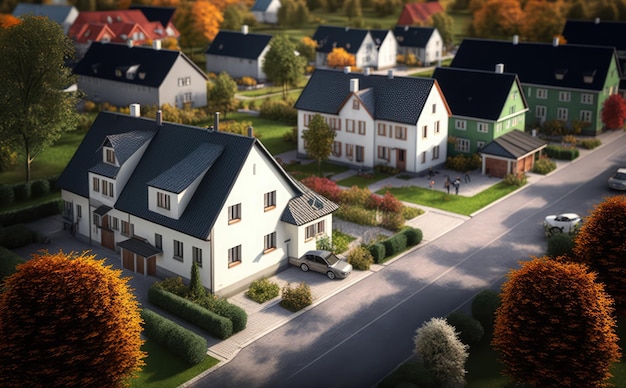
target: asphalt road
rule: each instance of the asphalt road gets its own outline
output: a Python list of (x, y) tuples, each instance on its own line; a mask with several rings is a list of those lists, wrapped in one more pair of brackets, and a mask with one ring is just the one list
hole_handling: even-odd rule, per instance
[(626, 136), (622, 136), (585, 157), (555, 172), (539, 182), (484, 210), (462, 225), (434, 241), (414, 251), (321, 304), (243, 349), (234, 359), (195, 383), (196, 387), (212, 386), (223, 387), (372, 387), (412, 355), (415, 330), (425, 321), (433, 317), (442, 317), (457, 309), (469, 311), (469, 303), (476, 293), (486, 288), (498, 289), (508, 271), (531, 256), (543, 256), (546, 246), (541, 223), (545, 215), (566, 212), (576, 212), (584, 216), (606, 196), (619, 194), (608, 189), (606, 180), (616, 166), (626, 166)]

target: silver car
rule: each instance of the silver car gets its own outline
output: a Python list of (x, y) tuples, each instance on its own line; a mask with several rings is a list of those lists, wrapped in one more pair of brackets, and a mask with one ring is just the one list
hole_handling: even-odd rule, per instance
[(543, 224), (546, 237), (561, 233), (567, 233), (572, 235), (576, 233), (578, 229), (582, 226), (582, 217), (575, 213), (563, 213), (556, 215), (550, 215), (545, 217)]
[(608, 180), (608, 184), (610, 188), (617, 190), (626, 190), (626, 168), (618, 168), (614, 173)]
[(350, 274), (353, 266), (346, 261), (338, 257), (330, 251), (318, 250), (307, 251), (301, 258), (289, 258), (289, 262), (294, 265), (299, 266), (302, 271), (306, 272), (310, 270), (326, 274), (329, 279), (344, 278)]

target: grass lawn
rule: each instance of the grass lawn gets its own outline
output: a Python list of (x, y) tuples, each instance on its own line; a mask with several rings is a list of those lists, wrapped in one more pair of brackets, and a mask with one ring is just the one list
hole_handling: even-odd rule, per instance
[[(296, 179), (301, 180), (307, 177), (312, 176), (320, 176), (320, 170), (318, 167), (318, 163), (314, 162), (310, 163), (302, 164), (300, 163), (284, 165), (284, 169), (296, 178)], [(348, 170), (348, 167), (342, 166), (337, 165), (326, 162), (321, 162), (321, 176), (329, 177)]]
[(358, 174), (341, 180), (337, 182), (338, 185), (348, 187), (356, 186), (360, 188), (364, 188), (378, 181), (391, 177), (392, 175), (387, 174), (379, 171), (375, 171), (374, 173), (358, 175)]
[[(295, 126), (263, 118), (245, 113), (237, 112), (228, 113), (227, 119), (240, 122), (245, 121), (252, 122), (255, 133), (260, 139), (264, 146), (269, 150), (272, 155), (276, 155), (285, 152), (296, 149), (296, 144), (287, 143), (283, 140), (283, 136), (290, 131)], [(212, 121), (211, 123), (206, 125), (212, 125)]]
[[(459, 195), (448, 194), (441, 192), (413, 186), (406, 188), (385, 188), (384, 191), (389, 191), (399, 200), (439, 209), (463, 215), (469, 215), (497, 200), (518, 189), (518, 187), (506, 185), (505, 183), (500, 182), (471, 197), (466, 197)], [(381, 189), (378, 194), (384, 194)]]
[(208, 356), (199, 364), (191, 366), (162, 347), (154, 342), (147, 340), (141, 348), (149, 354), (145, 360), (146, 364), (136, 379), (130, 381), (130, 388), (172, 388), (177, 387), (217, 364), (218, 360)]

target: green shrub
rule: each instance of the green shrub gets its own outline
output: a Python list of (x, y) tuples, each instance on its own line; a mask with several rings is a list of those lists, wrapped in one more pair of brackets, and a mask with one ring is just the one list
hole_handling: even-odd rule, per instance
[(355, 247), (348, 253), (347, 260), (353, 267), (354, 269), (363, 271), (365, 270), (369, 270), (371, 265), (374, 261), (372, 256), (370, 252), (366, 248), (362, 247)]
[(158, 287), (150, 287), (148, 294), (148, 301), (157, 306), (172, 314), (190, 322), (214, 336), (220, 339), (224, 339), (230, 337), (233, 333), (233, 322), (229, 319), (219, 315), (189, 300), (185, 299)]
[(1, 184), (0, 187), (0, 203), (6, 206), (13, 204), (15, 201), (15, 193), (12, 185)]
[(195, 301), (201, 306), (212, 312), (228, 319), (232, 322), (232, 329), (235, 333), (244, 330), (247, 324), (247, 313), (240, 307), (230, 303), (226, 299), (211, 295), (205, 295), (207, 296)]
[[(4, 280), (5, 278), (11, 275), (16, 272), (16, 266), (27, 261), (21, 257), (10, 250), (1, 246), (0, 247), (0, 285)], [(2, 229), (0, 227), (0, 234), (2, 233)]]
[(302, 281), (299, 285), (293, 288), (288, 284), (283, 287), (282, 294), (282, 299), (280, 305), (284, 308), (290, 311), (295, 312), (300, 310), (312, 304), (312, 296), (311, 291), (309, 285)]
[(260, 111), (260, 117), (283, 122), (288, 124), (295, 125), (297, 124), (297, 111), (294, 107), (295, 102), (293, 99), (283, 100), (273, 100), (267, 99), (261, 104)]
[(386, 256), (386, 250), (384, 245), (380, 243), (376, 243), (368, 246), (367, 248), (372, 256), (373, 259), (376, 264), (381, 264)]
[(387, 165), (383, 165), (379, 164), (379, 165), (374, 166), (374, 170), (382, 172), (391, 175), (396, 175), (400, 173), (400, 170), (391, 166)]
[(0, 230), (0, 246), (4, 247), (8, 249), (14, 249), (28, 245), (33, 243), (37, 241), (37, 234), (31, 230), (24, 224), (17, 224), (6, 227)]
[(185, 298), (189, 292), (189, 288), (183, 283), (182, 277), (178, 276), (179, 277), (170, 277), (158, 282), (156, 282), (151, 286), (157, 287), (172, 293), (178, 296)]
[(570, 160), (570, 161), (575, 159), (579, 156), (579, 152), (577, 148), (573, 148), (553, 145), (548, 145), (545, 149), (548, 156), (555, 159), (562, 160)]
[(32, 182), (23, 182), (25, 183), (18, 184), (14, 186), (15, 196), (16, 201), (25, 201), (30, 199), (32, 195), (31, 186)]
[(568, 135), (563, 136), (562, 141), (565, 144), (569, 145), (570, 147), (574, 147), (577, 145), (578, 141), (578, 139), (573, 135), (570, 134)]
[(405, 235), (406, 239), (406, 245), (409, 246), (413, 246), (417, 245), (421, 242), (423, 238), (423, 234), (421, 230), (421, 229), (408, 227), (401, 232)]
[(164, 317), (151, 310), (143, 309), (141, 312), (141, 317), (144, 322), (143, 324), (145, 336), (162, 346), (188, 363), (192, 365), (196, 365), (205, 359), (207, 350), (207, 343), (206, 339)]
[(386, 257), (392, 256), (405, 250), (407, 245), (407, 238), (404, 234), (400, 233), (392, 236), (382, 241), (382, 243), (385, 247)]
[(547, 256), (554, 258), (561, 256), (571, 256), (572, 250), (574, 246), (573, 236), (568, 233), (558, 233), (548, 237), (547, 243)]
[(521, 173), (514, 174), (512, 173), (505, 175), (505, 176), (503, 180), (506, 185), (520, 187), (526, 184), (527, 182), (527, 178), (525, 174)]
[(493, 331), (495, 313), (501, 302), (499, 294), (495, 291), (486, 289), (478, 293), (474, 298), (471, 306), (472, 316), (480, 322), (485, 332), (490, 336)]
[(286, 132), (283, 136), (283, 141), (287, 143), (296, 145), (297, 144), (298, 136), (298, 129), (297, 127), (293, 127), (290, 131)]
[(459, 332), (459, 339), (465, 344), (470, 345), (474, 345), (480, 342), (484, 335), (484, 330), (482, 324), (475, 318), (461, 311), (456, 311), (449, 314), (446, 318), (447, 322), (454, 327), (457, 332)]
[(39, 219), (53, 215), (60, 214), (63, 208), (63, 201), (60, 199), (53, 199), (37, 205), (17, 210), (13, 210), (2, 213), (0, 213), (0, 225), (5, 226), (14, 225), (14, 224), (31, 222)]
[(358, 224), (363, 225), (368, 225), (372, 226), (377, 224), (376, 217), (376, 211), (366, 209), (362, 207), (357, 206), (345, 205), (342, 204), (339, 208), (334, 214), (336, 216), (341, 219)]
[(596, 138), (593, 138), (589, 139), (585, 139), (581, 141), (581, 147), (582, 147), (589, 150), (593, 149), (601, 145), (601, 140)]
[(555, 170), (557, 166), (555, 162), (548, 157), (541, 157), (535, 161), (533, 167), (533, 172), (538, 174), (542, 174), (544, 175), (549, 173), (550, 172)]
[(39, 179), (37, 180), (32, 181), (31, 188), (31, 195), (34, 199), (35, 198), (41, 197), (50, 193), (50, 184), (48, 180), (46, 179)]
[(459, 155), (448, 157), (445, 164), (446, 168), (456, 171), (461, 172), (466, 172), (475, 170), (482, 165), (482, 160), (479, 154), (473, 154), (468, 156), (464, 155)]
[(406, 220), (410, 220), (424, 213), (422, 209), (410, 206), (403, 206), (402, 211), (403, 218)]
[(258, 303), (263, 303), (274, 298), (278, 297), (280, 292), (280, 288), (278, 284), (266, 278), (262, 278), (254, 281), (250, 286), (250, 288), (246, 291), (245, 295), (249, 298), (253, 300)]
[(381, 218), (380, 226), (386, 229), (393, 231), (399, 231), (403, 226), (405, 222), (403, 215), (399, 212), (395, 213), (391, 212), (383, 212)]
[(333, 247), (332, 251), (337, 254), (343, 253), (348, 250), (349, 244), (351, 240), (350, 236), (347, 235), (333, 229), (332, 234), (332, 243)]
[(365, 207), (372, 194), (368, 188), (360, 188), (357, 186), (353, 186), (346, 190), (341, 191), (339, 200), (342, 205), (347, 205), (354, 206)]
[(57, 186), (58, 176), (47, 177), (48, 183), (49, 181), (50, 192), (60, 192), (61, 190), (59, 186)]

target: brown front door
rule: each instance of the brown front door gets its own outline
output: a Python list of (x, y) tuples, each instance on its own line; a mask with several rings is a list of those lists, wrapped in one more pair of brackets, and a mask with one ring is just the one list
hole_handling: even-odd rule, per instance
[(147, 267), (148, 275), (152, 276), (156, 276), (156, 257), (154, 256), (147, 258)]
[(135, 272), (135, 256), (133, 252), (123, 249), (123, 265), (124, 269), (128, 269), (129, 270)]
[(106, 248), (111, 250), (115, 250), (114, 233), (112, 230), (106, 229), (102, 228), (104, 229), (101, 229), (101, 245)]
[(144, 267), (144, 257), (139, 255), (136, 255), (136, 261), (137, 269), (136, 273), (144, 275), (145, 274)]
[(404, 171), (406, 168), (406, 150), (402, 149), (396, 149), (396, 168), (401, 171)]

